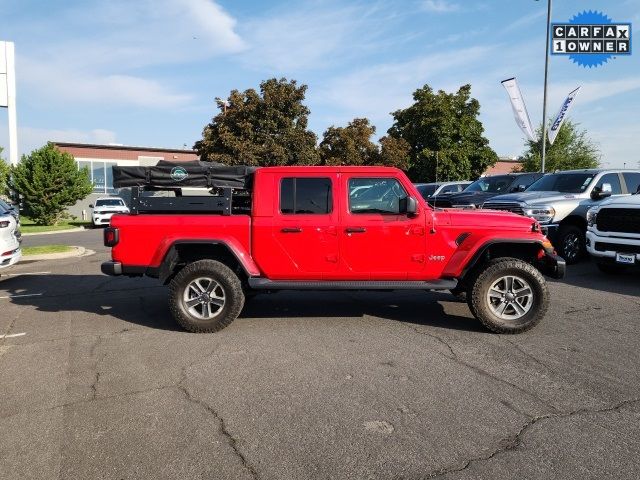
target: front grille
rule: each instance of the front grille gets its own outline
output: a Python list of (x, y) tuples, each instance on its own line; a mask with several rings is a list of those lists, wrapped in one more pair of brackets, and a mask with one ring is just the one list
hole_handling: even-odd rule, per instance
[(595, 250), (600, 251), (612, 251), (620, 253), (631, 253), (640, 254), (640, 245), (634, 245), (620, 244), (604, 242), (595, 242)]
[(631, 233), (640, 234), (640, 209), (620, 208), (603, 208), (598, 212), (597, 219), (597, 228), (601, 231)]
[(521, 204), (513, 202), (514, 203), (504, 202), (484, 202), (482, 209), (488, 209), (506, 211), (512, 212), (521, 215), (525, 214), (523, 208)]

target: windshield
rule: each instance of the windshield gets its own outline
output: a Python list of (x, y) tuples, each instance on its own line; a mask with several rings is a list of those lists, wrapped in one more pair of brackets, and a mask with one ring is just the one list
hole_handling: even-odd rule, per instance
[(96, 205), (96, 207), (113, 206), (124, 206), (124, 204), (123, 200), (119, 199), (105, 199), (103, 200), (97, 200)]
[(532, 184), (526, 191), (555, 191), (563, 193), (583, 193), (588, 187), (595, 175), (591, 173), (560, 173), (556, 174), (547, 174)]
[(476, 192), (503, 193), (508, 192), (509, 187), (513, 181), (514, 177), (508, 176), (494, 176), (488, 177), (481, 178), (470, 185), (463, 191), (467, 192), (471, 191)]
[(425, 198), (429, 196), (434, 194), (437, 188), (437, 185), (433, 184), (427, 184), (423, 185), (420, 185), (416, 187), (419, 193)]

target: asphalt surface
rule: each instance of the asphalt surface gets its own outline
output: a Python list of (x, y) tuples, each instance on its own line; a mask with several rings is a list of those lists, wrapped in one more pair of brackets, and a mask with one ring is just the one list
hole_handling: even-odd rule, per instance
[(361, 293), (279, 293), (254, 297), (234, 324), (216, 334), (191, 334), (178, 330), (167, 311), (166, 289), (151, 279), (110, 278), (100, 274), (99, 265), (109, 254), (100, 244), (101, 230), (48, 236), (47, 242), (81, 245), (97, 251), (95, 255), (67, 260), (23, 263), (0, 279), (0, 336), (0, 403), (0, 479), (130, 479), (149, 478), (274, 479), (377, 478), (513, 479), (637, 479), (640, 468), (640, 275), (603, 276), (588, 261), (570, 269), (567, 280), (551, 283), (552, 302), (548, 317), (531, 332), (515, 336), (490, 335), (472, 318), (466, 305), (448, 295), (417, 292)]

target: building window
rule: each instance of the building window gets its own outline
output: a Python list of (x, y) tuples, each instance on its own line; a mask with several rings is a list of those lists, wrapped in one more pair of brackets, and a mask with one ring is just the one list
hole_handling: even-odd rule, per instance
[(113, 186), (113, 174), (112, 167), (117, 165), (117, 163), (96, 160), (94, 161), (77, 161), (78, 169), (86, 168), (88, 169), (91, 181), (94, 187), (93, 189), (94, 193), (111, 194), (118, 192)]

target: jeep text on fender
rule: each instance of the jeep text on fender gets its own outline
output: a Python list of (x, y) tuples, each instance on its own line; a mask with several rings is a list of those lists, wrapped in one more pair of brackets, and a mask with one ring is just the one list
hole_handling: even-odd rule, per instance
[[(103, 263), (102, 272), (112, 275), (152, 275), (170, 286), (170, 312), (183, 327), (194, 332), (213, 332), (226, 326), (240, 314), (246, 297), (257, 292), (284, 289), (328, 290), (341, 289), (376, 290), (385, 289), (447, 290), (465, 294), (471, 311), (487, 328), (499, 333), (517, 333), (533, 327), (544, 315), (548, 305), (548, 290), (542, 274), (562, 278), (565, 267), (534, 220), (506, 212), (435, 210), (428, 206), (402, 171), (385, 167), (274, 167), (253, 169), (196, 163), (184, 167), (193, 188), (199, 175), (202, 187), (211, 188), (215, 195), (192, 197), (182, 195), (178, 185), (170, 186), (170, 165), (146, 168), (114, 167), (115, 186), (133, 186), (131, 215), (115, 215), (105, 234), (105, 245), (112, 247), (112, 261)], [(158, 188), (150, 179), (156, 177), (165, 189), (177, 192), (175, 197), (146, 197), (145, 190)]]

